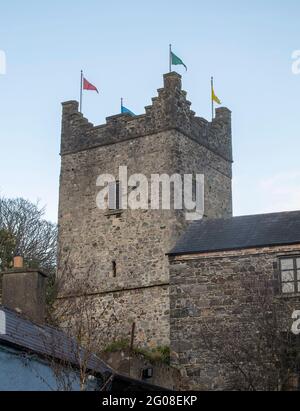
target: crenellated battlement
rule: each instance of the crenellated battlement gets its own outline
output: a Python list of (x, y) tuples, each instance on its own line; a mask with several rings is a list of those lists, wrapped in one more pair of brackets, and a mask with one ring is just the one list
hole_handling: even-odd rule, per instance
[[(59, 258), (58, 277), (63, 276), (67, 272), (64, 292), (75, 296), (77, 292), (87, 294), (99, 326), (99, 332), (109, 326), (109, 338), (126, 339), (130, 338), (133, 323), (136, 324), (135, 343), (142, 347), (168, 346), (170, 342), (170, 314), (169, 263), (166, 255), (186, 229), (189, 223), (185, 218), (185, 209), (151, 208), (152, 184), (148, 185), (148, 207), (130, 207), (113, 210), (99, 208), (97, 199), (102, 187), (99, 178), (105, 175), (118, 177), (121, 166), (126, 166), (129, 189), (122, 196), (126, 196), (127, 204), (133, 196), (141, 199), (141, 189), (134, 179), (137, 174), (150, 182), (153, 175), (170, 178), (170, 195), (174, 196), (176, 182), (172, 184), (173, 176), (204, 176), (204, 208), (205, 218), (227, 218), (232, 216), (231, 112), (225, 108), (216, 109), (216, 118), (211, 122), (196, 116), (182, 88), (180, 74), (174, 73), (164, 74), (164, 83), (143, 114), (134, 117), (128, 114), (120, 114), (108, 117), (104, 125), (94, 126), (78, 110), (78, 104), (75, 100), (63, 104), (59, 215)], [(163, 192), (168, 195), (168, 189), (162, 181), (160, 197), (163, 203)], [(111, 186), (104, 196), (110, 205)], [(116, 187), (127, 187), (122, 180)]]
[(191, 110), (191, 103), (186, 99), (187, 94), (182, 88), (181, 76), (177, 73), (172, 72), (164, 75), (164, 87), (159, 89), (157, 97), (152, 98), (152, 105), (146, 106), (144, 114), (133, 117), (128, 114), (120, 114), (107, 117), (104, 125), (95, 126), (78, 111), (78, 101), (63, 102), (61, 153), (63, 155), (102, 146), (116, 143), (145, 136), (172, 129), (179, 131), (227, 160), (232, 161), (231, 130), (231, 111), (226, 108), (216, 108), (216, 118), (211, 122), (195, 116), (195, 112)]

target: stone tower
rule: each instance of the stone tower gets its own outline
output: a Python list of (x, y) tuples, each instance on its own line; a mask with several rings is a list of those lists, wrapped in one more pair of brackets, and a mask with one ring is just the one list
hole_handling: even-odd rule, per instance
[[(152, 346), (169, 345), (169, 272), (167, 254), (187, 226), (183, 210), (120, 210), (114, 211), (100, 210), (95, 203), (99, 189), (96, 185), (97, 177), (102, 174), (118, 175), (120, 166), (128, 166), (128, 176), (140, 172), (149, 178), (154, 173), (171, 175), (193, 173), (205, 174), (205, 218), (226, 217), (232, 216), (232, 198), (231, 185), (232, 169), (231, 114), (227, 108), (217, 108), (215, 119), (211, 122), (196, 116), (190, 108), (191, 104), (186, 98), (186, 92), (181, 89), (181, 76), (174, 72), (164, 75), (164, 87), (158, 90), (158, 97), (152, 98), (152, 105), (145, 107), (145, 114), (133, 117), (127, 114), (122, 114), (108, 117), (105, 125), (93, 126), (78, 110), (78, 102), (72, 101), (63, 103), (61, 153), (60, 199), (59, 204), (59, 275), (70, 271), (82, 286), (75, 293), (85, 292), (101, 311), (102, 307), (109, 307), (105, 320), (111, 316), (116, 319), (116, 337), (126, 337), (130, 335), (132, 323), (136, 325), (135, 339), (138, 344)], [(65, 290), (73, 292), (68, 287), (67, 278)]]

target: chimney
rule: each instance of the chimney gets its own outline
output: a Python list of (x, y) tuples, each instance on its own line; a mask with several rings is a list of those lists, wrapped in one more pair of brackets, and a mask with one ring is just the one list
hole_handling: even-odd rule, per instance
[(19, 256), (14, 256), (14, 267), (10, 270), (2, 273), (2, 305), (7, 308), (13, 310), (32, 321), (38, 323), (43, 323), (45, 320), (46, 287), (47, 275), (36, 269), (27, 269), (23, 267), (23, 257)]
[(15, 256), (14, 255), (13, 263), (13, 267), (16, 268), (23, 268), (24, 260), (22, 256), (17, 256), (19, 255)]

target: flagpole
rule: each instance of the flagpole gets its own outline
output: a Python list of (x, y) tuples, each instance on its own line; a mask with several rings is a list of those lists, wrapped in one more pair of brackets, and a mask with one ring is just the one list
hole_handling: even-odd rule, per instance
[(214, 118), (214, 107), (213, 92), (213, 77), (211, 77), (211, 92), (212, 108), (212, 121)]
[(170, 43), (169, 48), (169, 71), (171, 74), (172, 68), (172, 46)]
[(80, 88), (80, 113), (82, 113), (82, 104), (83, 88), (83, 72), (81, 69), (81, 73)]

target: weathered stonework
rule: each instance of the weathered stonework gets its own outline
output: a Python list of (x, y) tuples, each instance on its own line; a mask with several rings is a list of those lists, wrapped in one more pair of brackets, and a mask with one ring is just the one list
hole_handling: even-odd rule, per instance
[[(180, 369), (183, 375), (189, 379), (191, 389), (200, 390), (222, 390), (229, 389), (228, 381), (237, 375), (229, 375), (229, 370), (222, 356), (218, 359), (207, 345), (207, 339), (213, 339), (216, 347), (222, 347), (229, 343), (228, 335), (224, 335), (224, 325), (231, 334), (238, 327), (245, 326), (245, 332), (236, 339), (243, 349), (243, 340), (254, 338), (260, 325), (258, 321), (264, 321), (268, 313), (259, 311), (260, 298), (265, 298), (262, 293), (264, 286), (269, 291), (274, 302), (280, 304), (280, 331), (289, 332), (293, 321), (291, 317), (293, 311), (300, 309), (300, 297), (296, 295), (291, 297), (283, 296), (278, 293), (279, 283), (278, 262), (280, 257), (300, 254), (300, 245), (292, 245), (230, 251), (174, 256), (170, 258), (170, 316), (172, 364)], [(260, 371), (263, 375), (267, 371), (262, 368)], [(259, 389), (269, 389), (265, 385)], [(214, 331), (208, 334), (208, 328)], [(228, 351), (235, 349), (229, 346)]]
[(19, 268), (12, 268), (11, 270), (1, 273), (2, 281), (2, 302), (3, 306), (14, 311), (15, 311), (34, 322), (42, 324), (45, 320), (45, 306), (47, 275), (39, 270)]
[[(183, 211), (167, 210), (124, 210), (118, 214), (110, 213), (96, 207), (96, 197), (99, 189), (96, 185), (96, 179), (101, 174), (112, 174), (117, 177), (120, 166), (128, 166), (128, 176), (140, 172), (150, 179), (151, 174), (197, 173), (205, 175), (205, 213), (207, 218), (232, 216), (231, 171), (232, 158), (231, 147), (231, 112), (225, 108), (216, 109), (216, 117), (212, 122), (196, 117), (181, 87), (181, 77), (176, 73), (170, 73), (164, 76), (164, 88), (158, 90), (158, 97), (154, 98), (151, 106), (146, 107), (146, 114), (134, 117), (127, 115), (119, 115), (107, 118), (107, 123), (96, 128), (78, 112), (78, 103), (73, 101), (63, 104), (59, 214), (59, 277), (68, 276), (69, 271), (80, 284), (80, 289), (74, 289), (73, 282), (67, 278), (61, 297), (68, 293), (87, 293), (101, 304), (113, 300), (119, 322), (117, 331), (120, 336), (129, 335), (132, 323), (136, 322), (137, 330), (136, 341), (142, 345), (169, 345), (169, 264), (166, 255), (187, 226)], [(116, 265), (114, 274), (113, 261)]]
[(128, 349), (125, 350), (101, 353), (101, 359), (112, 368), (122, 374), (126, 374), (135, 379), (141, 379), (143, 370), (151, 367), (153, 371), (153, 376), (145, 381), (149, 383), (172, 390), (185, 390), (188, 386), (186, 381), (183, 380), (179, 371), (172, 367), (158, 361), (151, 361), (141, 354), (132, 352)]

